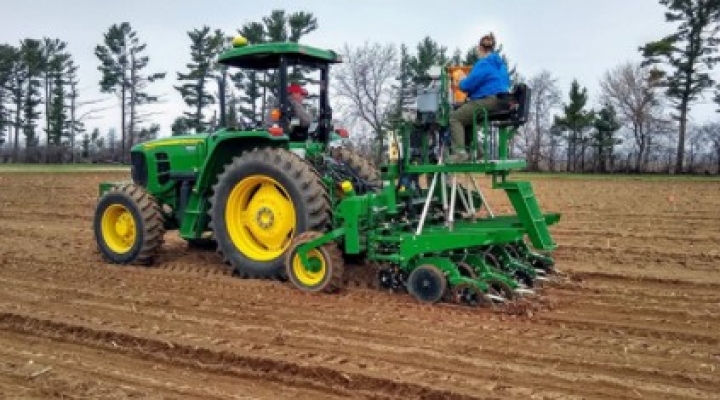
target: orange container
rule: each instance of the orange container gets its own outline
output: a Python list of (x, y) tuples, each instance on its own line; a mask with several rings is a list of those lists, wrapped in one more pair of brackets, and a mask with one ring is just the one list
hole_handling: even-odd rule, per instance
[(450, 77), (450, 88), (452, 93), (452, 97), (454, 104), (459, 104), (464, 103), (467, 97), (466, 93), (459, 89), (458, 85), (460, 80), (464, 79), (469, 73), (472, 68), (471, 66), (449, 66), (448, 69), (448, 74)]

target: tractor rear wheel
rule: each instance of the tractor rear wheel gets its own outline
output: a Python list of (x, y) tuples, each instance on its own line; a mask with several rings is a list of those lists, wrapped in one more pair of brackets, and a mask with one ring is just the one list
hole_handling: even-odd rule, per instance
[(294, 238), (301, 233), (312, 230), (324, 232), (329, 218), (329, 204), (326, 189), (317, 175), (303, 159), (284, 149), (260, 148), (244, 153), (233, 160), (218, 177), (218, 182), (213, 188), (214, 193), (210, 200), (210, 225), (218, 245), (218, 250), (225, 262), (231, 265), (236, 275), (245, 278), (285, 279), (284, 263), (286, 254)]
[(163, 240), (164, 231), (162, 214), (156, 201), (144, 188), (131, 183), (116, 186), (104, 194), (98, 202), (95, 212), (93, 225), (95, 238), (100, 252), (104, 259), (112, 263), (121, 264), (151, 264)]
[(336, 153), (333, 153), (338, 159), (352, 168), (356, 172), (359, 177), (378, 190), (382, 187), (382, 180), (378, 168), (371, 162), (351, 150), (344, 148), (339, 148)]

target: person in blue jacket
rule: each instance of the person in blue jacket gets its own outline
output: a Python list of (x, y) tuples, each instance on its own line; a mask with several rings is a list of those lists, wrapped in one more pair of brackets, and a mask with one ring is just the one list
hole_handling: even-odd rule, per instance
[(450, 115), (451, 149), (450, 162), (463, 162), (469, 159), (465, 141), (465, 126), (472, 124), (473, 112), (477, 109), (480, 116), (483, 108), (491, 112), (497, 109), (501, 103), (497, 95), (501, 93), (507, 93), (510, 89), (510, 79), (507, 66), (495, 50), (496, 45), (495, 36), (491, 33), (482, 37), (477, 46), (477, 52), (479, 59), (465, 78), (460, 80), (458, 84), (459, 89), (468, 94), (468, 100)]

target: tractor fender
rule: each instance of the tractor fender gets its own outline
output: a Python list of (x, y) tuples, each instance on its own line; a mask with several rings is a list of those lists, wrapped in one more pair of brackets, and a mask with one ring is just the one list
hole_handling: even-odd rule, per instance
[(194, 187), (193, 191), (197, 193), (202, 193), (213, 185), (218, 176), (224, 169), (225, 165), (231, 163), (233, 158), (239, 156), (246, 151), (261, 147), (288, 147), (288, 136), (274, 136), (263, 130), (258, 131), (232, 132), (222, 132), (209, 136), (205, 142), (205, 158), (198, 173), (198, 178)]

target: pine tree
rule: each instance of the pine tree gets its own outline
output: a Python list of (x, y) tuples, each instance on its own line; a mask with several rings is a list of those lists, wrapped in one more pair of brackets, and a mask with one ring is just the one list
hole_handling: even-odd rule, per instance
[(153, 123), (148, 127), (144, 127), (139, 130), (138, 135), (138, 141), (141, 142), (152, 140), (156, 139), (161, 127), (158, 123)]
[[(585, 110), (587, 103), (588, 97), (586, 88), (581, 88), (577, 80), (573, 80), (569, 96), (569, 103), (564, 105), (564, 111), (565, 115), (555, 117), (554, 126), (554, 131), (562, 135), (568, 143), (567, 152), (567, 171), (573, 171), (577, 170), (577, 165), (578, 157), (582, 155), (582, 160), (584, 165), (584, 154), (585, 148), (588, 143), (588, 139), (585, 135), (588, 128), (592, 126), (595, 118), (594, 112)], [(580, 146), (580, 154), (578, 154), (578, 146)]]
[(14, 47), (4, 44), (0, 44), (0, 145), (4, 145), (10, 136), (11, 118), (10, 110), (6, 106), (6, 101), (10, 99), (11, 95), (11, 91), (10, 84), (12, 79), (13, 71), (17, 53)]
[(412, 58), (408, 52), (408, 47), (403, 43), (400, 48), (400, 62), (399, 67), (400, 73), (397, 79), (397, 84), (393, 86), (396, 92), (397, 100), (393, 114), (393, 119), (398, 120), (402, 118), (403, 112), (407, 110), (409, 106), (413, 104), (415, 99), (415, 93), (412, 78), (412, 71), (410, 63)]
[[(101, 91), (105, 93), (113, 93), (119, 96), (121, 108), (121, 162), (125, 162), (126, 136), (126, 107), (128, 95), (129, 81), (129, 41), (135, 34), (132, 30), (129, 23), (124, 22), (119, 25), (115, 24), (110, 27), (108, 31), (104, 35), (104, 45), (98, 45), (95, 50), (95, 54), (99, 59), (101, 63), (98, 69), (102, 72), (102, 77), (100, 83)], [(83, 136), (83, 157), (87, 157), (85, 143), (87, 138), (89, 142), (89, 137), (87, 134)]]
[[(66, 50), (68, 44), (58, 39), (43, 38), (42, 45), (42, 61), (43, 83), (45, 102), (45, 122), (46, 144), (44, 154), (44, 161), (48, 162), (48, 155), (52, 148), (57, 148), (60, 144), (64, 129), (66, 124), (65, 115), (65, 82), (63, 76), (67, 67), (70, 57)], [(55, 96), (61, 96), (57, 100)]]
[(212, 77), (215, 59), (222, 47), (224, 38), (220, 31), (211, 32), (210, 27), (206, 26), (200, 29), (196, 29), (188, 33), (191, 43), (191, 62), (186, 65), (189, 71), (188, 73), (178, 73), (178, 81), (186, 83), (175, 87), (179, 92), (188, 106), (193, 107), (192, 111), (184, 113), (190, 128), (198, 132), (205, 130), (207, 126), (203, 113), (204, 108), (215, 103), (215, 98), (210, 92), (206, 82)]
[[(318, 29), (317, 19), (313, 14), (304, 12), (291, 13), (287, 18), (288, 30), (288, 41), (297, 43), (304, 36)], [(301, 84), (307, 83), (304, 73), (305, 72), (302, 68), (295, 66), (289, 73), (289, 80), (292, 82), (297, 82)]]
[[(269, 42), (299, 42), (303, 36), (316, 30), (318, 26), (316, 18), (310, 13), (302, 12), (296, 12), (289, 15), (282, 10), (273, 10), (269, 16), (263, 18), (265, 36), (264, 41)], [(263, 92), (261, 110), (263, 116), (268, 109), (271, 100), (279, 98), (277, 76), (274, 71), (266, 71), (265, 78), (260, 84)], [(302, 69), (294, 68), (289, 73), (289, 81), (304, 84), (306, 81)]]
[(605, 104), (599, 112), (597, 117), (594, 122), (595, 132), (591, 138), (593, 145), (596, 149), (596, 171), (604, 173), (608, 171), (608, 162), (612, 162), (614, 146), (620, 143), (619, 139), (615, 139), (614, 135), (621, 127), (614, 108), (611, 104)]
[(180, 116), (175, 119), (172, 124), (171, 127), (172, 136), (187, 135), (191, 129), (190, 122), (185, 116)]
[[(255, 126), (262, 121), (262, 115), (258, 111), (258, 105), (262, 95), (261, 84), (262, 74), (254, 70), (239, 70), (230, 77), (241, 94), (239, 101), (239, 118), (245, 121), (249, 121), (252, 126)], [(249, 43), (256, 44), (264, 42), (265, 32), (264, 25), (258, 22), (251, 22), (244, 25), (238, 32), (247, 39)]]
[(19, 49), (13, 47), (9, 47), (10, 50), (5, 54), (8, 59), (8, 64), (10, 68), (10, 76), (8, 84), (8, 89), (10, 98), (14, 107), (12, 120), (12, 126), (14, 130), (13, 135), (13, 146), (12, 157), (13, 163), (18, 161), (20, 138), (20, 134), (23, 124), (22, 112), (24, 100), (24, 91), (25, 83), (28, 79), (28, 71), (23, 66)]
[(132, 29), (129, 23), (125, 22), (112, 25), (104, 35), (104, 44), (96, 46), (95, 53), (101, 63), (98, 69), (103, 73), (100, 83), (101, 91), (105, 93), (114, 93), (119, 96), (121, 105), (121, 162), (125, 163), (126, 145), (132, 146), (136, 120), (136, 106), (151, 103), (157, 101), (156, 97), (148, 95), (144, 90), (148, 84), (164, 77), (165, 73), (155, 73), (144, 75), (142, 71), (148, 64), (149, 58), (142, 55), (146, 48), (146, 44), (140, 43), (137, 32)]
[(464, 64), (464, 60), (463, 55), (461, 50), (456, 48), (454, 52), (453, 51), (453, 55), (450, 59), (450, 64), (453, 65), (462, 65)]
[(68, 98), (67, 87), (69, 83), (68, 75), (75, 70), (70, 54), (65, 52), (66, 44), (58, 40), (44, 39), (44, 87), (46, 91), (46, 127), (47, 143), (44, 161), (48, 162), (48, 153), (51, 148), (58, 148), (70, 135), (69, 130), (70, 126), (67, 102)]
[(228, 102), (230, 98), (234, 96), (233, 89), (231, 85), (232, 75), (229, 70), (228, 66), (220, 64), (215, 61), (218, 55), (232, 48), (232, 37), (226, 36), (219, 30), (215, 32), (221, 36), (221, 43), (217, 50), (217, 54), (213, 57), (214, 67), (214, 78), (217, 84), (218, 111), (220, 115), (220, 127), (228, 127)]
[(677, 25), (675, 32), (659, 40), (648, 43), (639, 49), (645, 59), (644, 65), (654, 65), (657, 69), (658, 74), (662, 79), (662, 85), (667, 87), (667, 93), (679, 114), (673, 117), (679, 121), (679, 130), (677, 156), (675, 169), (679, 174), (684, 169), (685, 143), (688, 115), (691, 104), (699, 99), (705, 90), (713, 86), (714, 82), (709, 72), (720, 59), (714, 55), (718, 52), (720, 25), (720, 0), (660, 0), (660, 4), (666, 6), (668, 10), (665, 14), (666, 21)]
[(115, 161), (116, 159), (117, 132), (115, 128), (109, 128), (107, 136), (108, 138), (108, 145), (109, 147), (111, 160)]
[(78, 84), (77, 73), (78, 67), (73, 64), (72, 60), (70, 60), (70, 64), (67, 69), (66, 74), (66, 82), (68, 86), (68, 94), (69, 106), (68, 104), (69, 114), (67, 123), (68, 125), (67, 129), (69, 141), (69, 146), (71, 153), (71, 163), (75, 163), (76, 145), (76, 137), (85, 131), (84, 125), (80, 118), (77, 117), (78, 101), (79, 96), (78, 89)]
[[(90, 157), (90, 142), (91, 142), (89, 134), (85, 133), (84, 135), (83, 133), (82, 148), (82, 153), (81, 157), (85, 160), (89, 159)], [(93, 132), (93, 133), (97, 131), (97, 127)]]
[[(311, 13), (305, 12), (296, 12), (289, 14), (282, 10), (274, 10), (259, 22), (246, 23), (238, 32), (247, 39), (250, 44), (255, 44), (267, 42), (299, 42), (306, 35), (314, 31), (318, 28), (317, 18)], [(240, 92), (239, 118), (253, 126), (260, 124), (263, 120), (270, 103), (279, 96), (277, 78), (275, 71), (267, 71), (259, 72), (251, 70), (241, 71), (234, 73), (231, 78)], [(304, 84), (309, 82), (305, 75), (307, 71), (299, 67), (294, 67), (289, 72), (289, 81)]]
[(448, 61), (446, 54), (447, 48), (438, 44), (427, 35), (416, 47), (417, 53), (409, 61), (409, 68), (413, 79), (423, 77), (427, 75), (430, 68), (436, 65), (445, 65)]
[(226, 127), (234, 129), (238, 128), (240, 124), (239, 123), (238, 114), (237, 109), (238, 111), (238, 101), (235, 95), (231, 96), (227, 106), (228, 111), (226, 117)]
[(164, 78), (166, 74), (163, 72), (152, 73), (145, 75), (141, 71), (146, 68), (149, 62), (149, 57), (141, 54), (146, 49), (146, 44), (140, 44), (136, 42), (136, 46), (131, 49), (130, 67), (129, 106), (130, 110), (129, 129), (129, 149), (136, 143), (141, 143), (151, 136), (148, 132), (153, 131), (154, 127), (139, 127), (144, 120), (143, 116), (139, 111), (140, 106), (156, 103), (159, 101), (159, 96), (151, 95), (147, 90), (149, 84)]
[(60, 145), (63, 137), (68, 136), (66, 129), (68, 125), (67, 108), (65, 102), (66, 95), (65, 86), (61, 70), (56, 70), (52, 79), (50, 103), (47, 115), (47, 147), (55, 147)]
[(40, 95), (42, 63), (41, 42), (35, 39), (25, 39), (21, 42), (20, 51), (20, 56), (21, 68), (25, 69), (26, 75), (22, 107), (23, 119), (23, 134), (25, 138), (28, 157), (32, 159), (34, 156), (30, 150), (39, 144), (39, 139), (36, 130), (36, 123), (40, 116), (40, 112), (36, 109), (42, 102)]

